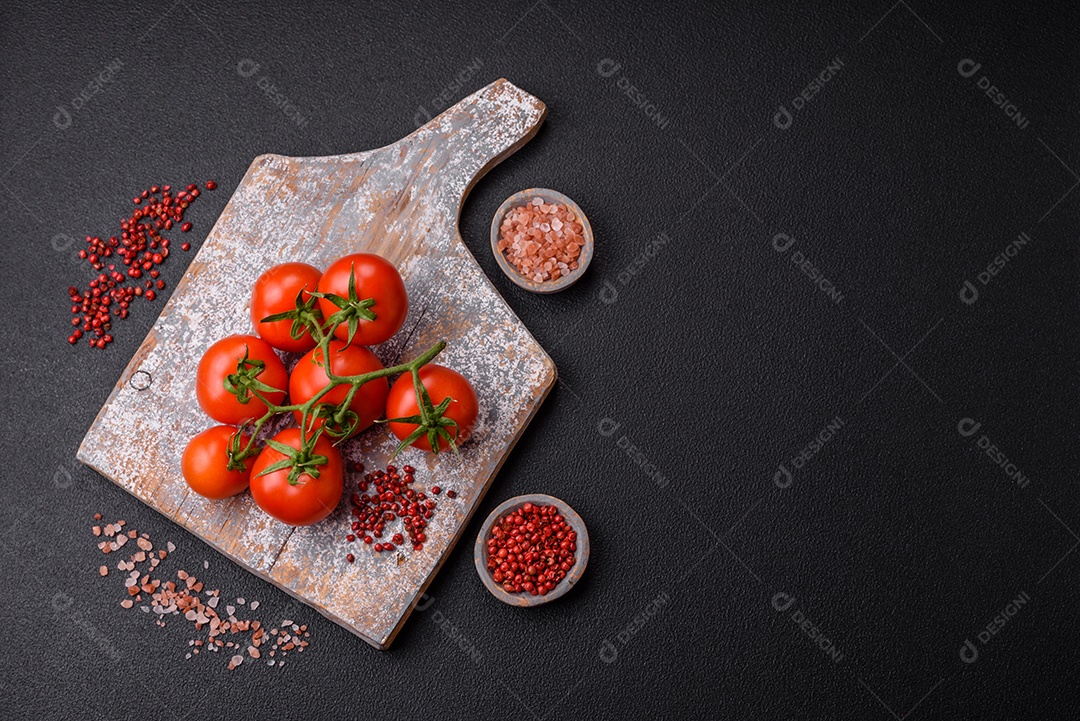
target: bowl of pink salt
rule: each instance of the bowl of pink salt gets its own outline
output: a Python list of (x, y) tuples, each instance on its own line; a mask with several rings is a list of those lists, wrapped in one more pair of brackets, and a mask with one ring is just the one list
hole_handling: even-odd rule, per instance
[(498, 264), (511, 281), (523, 288), (538, 293), (553, 293), (567, 288), (580, 278), (592, 259), (594, 242), (593, 233), (588, 220), (577, 204), (562, 193), (548, 189), (532, 188), (515, 193), (500, 206), (493, 219), (491, 229), (491, 245)]

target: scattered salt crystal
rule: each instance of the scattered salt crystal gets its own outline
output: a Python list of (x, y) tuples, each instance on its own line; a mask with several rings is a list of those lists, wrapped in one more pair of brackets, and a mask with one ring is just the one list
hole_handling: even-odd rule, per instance
[[(164, 615), (182, 615), (200, 631), (209, 624), (210, 628), (207, 640), (189, 640), (185, 659), (207, 650), (230, 657), (228, 666), (230, 670), (242, 664), (245, 658), (260, 659), (263, 652), (259, 646), (270, 639), (259, 620), (242, 621), (235, 618), (235, 606), (227, 606), (228, 620), (214, 612), (220, 600), (220, 590), (203, 590), (203, 583), (183, 569), (177, 572), (178, 582), (167, 582), (151, 577), (152, 569), (167, 555), (164, 549), (154, 550), (148, 534), (124, 529), (125, 522), (121, 521), (105, 527), (99, 532), (116, 540), (99, 542), (97, 547), (106, 553), (119, 549), (130, 537), (140, 549), (126, 560), (119, 560), (115, 568), (125, 575), (124, 582), (128, 592), (119, 604), (126, 609), (134, 608), (145, 596), (150, 603), (138, 606), (141, 612), (155, 614), (154, 625), (165, 628)], [(282, 636), (276, 640), (273, 648), (281, 647), (281, 656), (294, 649), (301, 650), (308, 644), (284, 631), (289, 628), (294, 632), (303, 632), (308, 626), (299, 626), (289, 619), (282, 621)], [(251, 632), (252, 636), (246, 644), (243, 640), (225, 641), (224, 633)], [(237, 597), (234, 602), (253, 611), (259, 607), (259, 602)], [(135, 566), (150, 560), (150, 567), (145, 574)], [(100, 576), (109, 575), (109, 566), (99, 566)], [(167, 546), (169, 551), (175, 551), (176, 545), (170, 542)], [(204, 560), (202, 568), (207, 569), (210, 562)], [(274, 666), (274, 660), (269, 660), (268, 665)], [(268, 655), (274, 656), (271, 648)]]

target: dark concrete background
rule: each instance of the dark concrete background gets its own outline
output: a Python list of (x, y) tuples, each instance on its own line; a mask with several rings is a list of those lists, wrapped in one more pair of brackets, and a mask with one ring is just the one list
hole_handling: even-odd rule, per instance
[[(0, 210), (3, 376), (0, 596), (7, 627), (0, 669), (5, 718), (391, 717), (636, 717), (921, 719), (1066, 718), (1077, 701), (1077, 364), (1078, 91), (1075, 8), (952, 9), (919, 0), (842, 5), (666, 4), (489, 3), (487, 7), (260, 3), (225, 8), (200, 0), (149, 4), (5, 3), (0, 12)], [(461, 233), (496, 286), (557, 363), (561, 381), (496, 480), (478, 516), (513, 494), (545, 491), (570, 501), (589, 523), (594, 554), (582, 586), (559, 602), (531, 612), (502, 606), (481, 588), (469, 552), (479, 517), (431, 587), (432, 605), (411, 618), (390, 652), (380, 653), (254, 578), (74, 460), (77, 444), (161, 307), (139, 303), (106, 352), (69, 347), (66, 287), (86, 279), (66, 243), (113, 229), (135, 191), (157, 182), (218, 181), (190, 211), (199, 243), (256, 154), (314, 155), (371, 149), (406, 135), (430, 113), (502, 76), (545, 100), (551, 113), (539, 136), (478, 184), (462, 211)], [(251, 664), (229, 674), (221, 656), (185, 660), (187, 629), (119, 608), (118, 578), (101, 579), (89, 524), (95, 511), (180, 545), (166, 569), (201, 569), (208, 584), (310, 622), (316, 644), (279, 670)], [(554, 298), (529, 295), (501, 276), (487, 246), (490, 215), (507, 195), (528, 185), (561, 189), (587, 209), (597, 235), (597, 257), (583, 282)], [(289, 118), (237, 65), (251, 60), (304, 119)], [(116, 60), (123, 66), (77, 110), (71, 101)], [(1024, 232), (1030, 239), (984, 284), (978, 276)], [(163, 267), (171, 290), (192, 255), (176, 252)], [(959, 297), (966, 280), (980, 293), (971, 305)], [(997, 105), (979, 84), (995, 86), (1007, 101)], [(959, 654), (969, 640), (979, 653), (973, 664)], [(60, 105), (72, 115), (65, 128), (53, 121)]]

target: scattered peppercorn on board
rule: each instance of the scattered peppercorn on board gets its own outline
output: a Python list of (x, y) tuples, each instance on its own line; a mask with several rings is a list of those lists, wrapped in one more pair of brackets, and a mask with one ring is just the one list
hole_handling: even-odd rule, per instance
[[(547, 115), (544, 103), (502, 79), (473, 94), (400, 141), (377, 150), (337, 156), (300, 158), (266, 154), (255, 159), (156, 323), (126, 369), (80, 446), (78, 458), (256, 575), (266, 579), (380, 649), (386, 649), (456, 543), (506, 457), (556, 382), (555, 365), (484, 275), (457, 232), (459, 210), (470, 189), (485, 172), (531, 139)], [(188, 438), (212, 424), (195, 403), (195, 363), (213, 341), (229, 334), (251, 332), (247, 311), (251, 284), (266, 267), (292, 259), (323, 267), (337, 257), (354, 252), (376, 252), (393, 262), (402, 274), (410, 299), (409, 316), (401, 333), (375, 350), (385, 364), (413, 357), (441, 339), (449, 343), (437, 361), (466, 375), (477, 389), (481, 410), (475, 431), (458, 458), (448, 452), (437, 457), (409, 448), (394, 462), (415, 466), (416, 486), (455, 490), (456, 499), (443, 492), (421, 552), (406, 548), (376, 555), (369, 545), (345, 542), (351, 518), (349, 498), (358, 476), (346, 475), (346, 492), (337, 510), (318, 525), (292, 528), (260, 512), (247, 492), (222, 502), (192, 494), (180, 474), (180, 458)], [(346, 460), (364, 462), (368, 469), (385, 467), (398, 440), (378, 426), (346, 445)]]

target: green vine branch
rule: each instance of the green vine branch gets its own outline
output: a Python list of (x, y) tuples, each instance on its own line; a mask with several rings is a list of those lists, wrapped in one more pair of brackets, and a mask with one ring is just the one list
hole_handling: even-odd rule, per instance
[[(261, 322), (292, 320), (290, 335), (297, 340), (309, 331), (321, 353), (321, 362), (315, 353), (315, 359), (323, 368), (329, 382), (304, 403), (280, 405), (271, 402), (267, 395), (284, 392), (257, 379), (266, 364), (245, 356), (237, 363), (237, 370), (223, 381), (225, 389), (245, 405), (254, 397), (268, 407), (262, 416), (247, 423), (233, 437), (230, 443), (228, 467), (232, 470), (241, 470), (246, 460), (259, 454), (263, 449), (257, 443), (257, 436), (266, 424), (280, 413), (300, 413), (301, 446), (298, 450), (268, 439), (267, 445), (284, 455), (283, 459), (265, 469), (262, 474), (289, 468), (288, 482), (295, 485), (303, 474), (317, 479), (320, 467), (328, 462), (327, 457), (313, 452), (318, 440), (324, 432), (339, 444), (351, 435), (360, 420), (350, 406), (360, 386), (378, 379), (409, 373), (412, 377), (420, 412), (416, 416), (378, 421), (415, 423), (419, 427), (396, 448), (395, 456), (420, 437), (426, 436), (434, 450), (438, 448), (438, 439), (443, 437), (457, 454), (456, 422), (443, 416), (449, 405), (450, 397), (435, 407), (419, 376), (419, 370), (434, 359), (447, 345), (442, 340), (411, 361), (358, 375), (339, 375), (333, 372), (329, 344), (339, 326), (346, 323), (349, 331), (347, 344), (351, 343), (361, 320), (375, 320), (374, 298), (360, 299), (357, 294), (354, 274), (350, 273), (348, 297), (320, 293), (298, 294), (293, 309), (263, 318)], [(350, 386), (345, 398), (338, 404), (325, 403), (321, 400), (334, 389), (343, 385)], [(317, 305), (317, 298), (326, 299), (340, 309), (324, 321)], [(324, 422), (313, 428), (319, 418)]]

